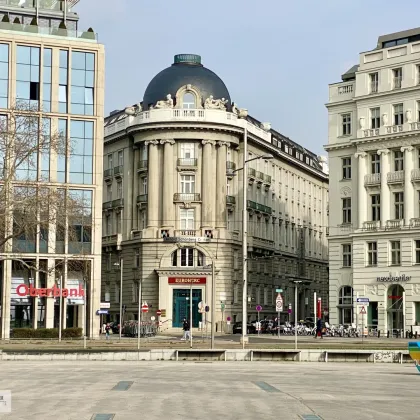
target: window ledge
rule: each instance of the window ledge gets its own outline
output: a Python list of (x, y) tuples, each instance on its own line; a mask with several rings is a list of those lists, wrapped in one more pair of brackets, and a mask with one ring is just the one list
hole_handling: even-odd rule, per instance
[(339, 182), (352, 181), (352, 178), (344, 178), (340, 179), (340, 181)]

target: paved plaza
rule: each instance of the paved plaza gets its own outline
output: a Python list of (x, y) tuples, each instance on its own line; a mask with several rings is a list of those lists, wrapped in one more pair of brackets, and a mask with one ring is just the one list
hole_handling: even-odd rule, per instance
[(14, 420), (21, 419), (51, 419), (104, 420), (111, 417), (101, 417), (96, 414), (113, 414), (115, 420), (145, 419), (149, 420), (174, 419), (258, 419), (359, 420), (418, 420), (418, 398), (420, 386), (420, 376), (412, 364), (316, 363), (216, 362), (29, 362), (0, 362), (0, 390), (12, 390), (12, 414), (0, 414), (0, 419)]

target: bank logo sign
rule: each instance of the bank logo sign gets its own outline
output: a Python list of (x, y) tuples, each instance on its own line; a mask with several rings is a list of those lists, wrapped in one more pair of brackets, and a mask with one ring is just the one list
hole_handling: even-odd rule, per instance
[(404, 274), (402, 275), (392, 275), (390, 272), (388, 276), (380, 277), (382, 276), (378, 276), (377, 278), (377, 282), (406, 282), (411, 280), (411, 276), (408, 276)]

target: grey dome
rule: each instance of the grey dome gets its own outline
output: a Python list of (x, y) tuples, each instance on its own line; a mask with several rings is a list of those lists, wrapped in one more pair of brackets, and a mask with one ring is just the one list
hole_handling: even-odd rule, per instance
[(225, 98), (230, 106), (231, 101), (229, 93), (225, 84), (216, 74), (202, 65), (200, 56), (191, 54), (182, 54), (174, 56), (174, 64), (158, 73), (151, 81), (147, 87), (143, 99), (143, 108), (148, 109), (151, 105), (155, 105), (157, 101), (164, 100), (169, 93), (175, 101), (176, 92), (183, 86), (190, 84), (200, 90), (203, 101), (211, 95), (216, 99)]

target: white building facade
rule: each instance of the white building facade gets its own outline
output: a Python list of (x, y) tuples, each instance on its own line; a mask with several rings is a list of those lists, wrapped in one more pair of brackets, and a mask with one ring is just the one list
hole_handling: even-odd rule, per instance
[[(193, 284), (193, 327), (204, 319), (197, 311), (200, 300), (210, 307), (213, 286), (209, 264), (215, 263), (216, 317), (219, 326), (229, 318), (233, 322), (242, 320), (242, 180), (245, 175), (248, 179), (248, 219), (249, 321), (257, 318), (256, 305), (264, 307), (260, 317), (270, 317), (275, 314), (275, 289), (280, 287), (284, 289), (286, 302), (283, 315), (287, 317), (287, 303), (293, 302), (293, 288), (289, 283), (289, 277), (304, 277), (312, 280), (310, 287), (299, 291), (300, 318), (313, 314), (313, 290), (327, 302), (326, 223), (328, 176), (322, 171), (317, 157), (278, 132), (250, 117), (242, 120), (239, 109), (231, 102), (228, 90), (220, 78), (202, 65), (200, 55), (176, 55), (174, 64), (161, 72), (151, 81), (140, 104), (111, 114), (105, 121), (103, 232), (103, 299), (112, 302), (108, 320), (119, 320), (120, 304), (124, 307), (124, 320), (137, 320), (138, 294), (141, 285), (141, 301), (149, 304), (148, 320), (160, 309), (163, 328), (180, 328), (188, 310), (189, 288)], [(248, 138), (248, 159), (269, 154), (275, 158), (252, 160), (246, 175), (242, 170), (244, 133)], [(122, 303), (120, 271), (114, 264), (123, 258)]]
[(343, 324), (356, 323), (362, 325), (361, 306), (356, 305), (357, 297), (369, 297), (370, 304), (363, 318), (363, 325), (372, 328), (378, 328), (382, 333), (406, 331), (420, 322), (420, 206), (420, 31), (416, 29), (379, 37), (377, 46), (374, 50), (361, 53), (359, 63), (342, 76), (342, 82), (330, 85), (328, 108), (329, 128), (327, 149), (329, 156), (330, 179), (329, 244), (330, 284), (330, 322)]

